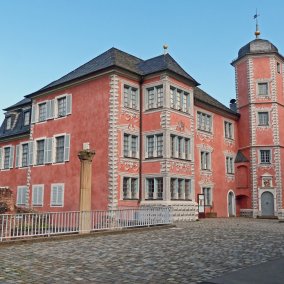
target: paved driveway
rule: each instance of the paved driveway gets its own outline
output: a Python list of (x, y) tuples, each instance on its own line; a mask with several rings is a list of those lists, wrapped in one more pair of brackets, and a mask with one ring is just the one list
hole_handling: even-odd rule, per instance
[(30, 243), (14, 246), (0, 246), (0, 283), (152, 283), (195, 283), (199, 281), (205, 281), (229, 271), (233, 271), (242, 268), (247, 267), (284, 256), (284, 223), (280, 223), (276, 220), (237, 219), (208, 219), (192, 223), (178, 223), (176, 228), (135, 232), (125, 234), (111, 235), (63, 240), (59, 241), (36, 243)]

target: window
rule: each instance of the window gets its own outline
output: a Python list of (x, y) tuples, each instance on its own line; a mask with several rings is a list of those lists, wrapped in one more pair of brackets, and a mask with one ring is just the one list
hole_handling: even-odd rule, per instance
[(47, 105), (46, 103), (42, 103), (38, 105), (38, 121), (41, 122), (46, 120), (47, 118)]
[(149, 109), (158, 108), (163, 106), (164, 97), (163, 90), (163, 86), (157, 86), (153, 87), (147, 88), (147, 101), (146, 108)]
[(185, 112), (189, 112), (190, 110), (190, 97), (189, 93), (171, 86), (170, 89), (170, 98), (171, 108), (172, 108)]
[(9, 169), (10, 167), (10, 163), (11, 149), (10, 147), (6, 147), (5, 149), (4, 147), (4, 169)]
[(138, 158), (139, 153), (138, 150), (138, 136), (135, 135), (125, 134), (124, 135), (123, 153), (124, 157), (137, 158)]
[(59, 136), (55, 138), (56, 144), (56, 149), (55, 162), (57, 163), (64, 162), (64, 152), (65, 136)]
[(12, 126), (12, 117), (10, 116), (11, 117), (7, 117), (6, 120), (6, 130), (10, 130)]
[(171, 178), (171, 199), (174, 200), (191, 200), (191, 180), (187, 179), (185, 179)]
[(50, 205), (53, 207), (63, 207), (64, 193), (64, 184), (52, 184), (51, 187), (51, 201)]
[(268, 96), (268, 83), (266, 82), (261, 82), (263, 83), (258, 83), (258, 95), (261, 96)]
[(44, 185), (33, 185), (32, 188), (32, 205), (35, 206), (43, 206), (44, 187)]
[(23, 206), (27, 205), (27, 186), (18, 186), (17, 191), (17, 198), (16, 205), (19, 206)]
[(205, 151), (201, 151), (201, 170), (211, 170), (211, 164), (210, 153)]
[(62, 117), (66, 116), (67, 108), (66, 110), (67, 105), (66, 101), (66, 97), (61, 97), (57, 99), (58, 115), (58, 117)]
[(39, 165), (43, 165), (44, 163), (44, 156), (45, 140), (43, 139), (41, 140), (36, 141), (36, 150), (37, 148), (36, 155), (36, 164)]
[(136, 178), (124, 177), (123, 180), (123, 199), (138, 199), (138, 179)]
[(205, 197), (205, 206), (212, 206), (212, 189), (209, 187), (204, 187), (203, 186), (202, 191)]
[(260, 150), (260, 163), (265, 164), (270, 164), (271, 162), (271, 151), (269, 150)]
[(182, 159), (191, 160), (191, 148), (190, 139), (188, 138), (183, 137), (175, 135), (171, 135), (171, 157), (173, 158), (177, 158)]
[(229, 174), (233, 174), (234, 172), (234, 164), (233, 157), (231, 157), (227, 156), (226, 159), (226, 173)]
[(258, 112), (258, 125), (261, 126), (268, 126), (269, 124), (269, 116), (268, 112)]
[(279, 73), (280, 75), (281, 71), (281, 66), (279, 62), (277, 62), (277, 73)]
[(26, 111), (25, 113), (24, 111), (24, 126), (28, 126), (30, 123), (30, 111)]
[(147, 178), (146, 181), (146, 190), (145, 199), (152, 200), (162, 200), (163, 198), (163, 178)]
[(28, 143), (23, 144), (21, 145), (22, 147), (22, 167), (27, 167), (28, 165), (28, 159), (29, 151), (29, 147)]
[(212, 132), (212, 116), (208, 114), (204, 113), (198, 111), (197, 114), (197, 129), (200, 130), (208, 132)]
[(229, 139), (233, 139), (233, 124), (230, 122), (226, 121), (225, 120), (224, 125), (225, 138)]
[(134, 109), (138, 109), (138, 89), (130, 86), (124, 85), (124, 106), (127, 107)]
[(163, 134), (157, 134), (153, 135), (150, 135), (146, 137), (146, 149), (145, 158), (162, 157), (163, 155)]

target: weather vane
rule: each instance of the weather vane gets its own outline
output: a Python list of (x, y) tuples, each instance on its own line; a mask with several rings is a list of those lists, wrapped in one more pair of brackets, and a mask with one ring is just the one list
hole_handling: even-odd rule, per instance
[(255, 33), (256, 39), (258, 39), (260, 34), (260, 33), (258, 25), (258, 17), (261, 15), (257, 13), (257, 8), (256, 10), (256, 15), (255, 13), (254, 18), (256, 21), (256, 29)]

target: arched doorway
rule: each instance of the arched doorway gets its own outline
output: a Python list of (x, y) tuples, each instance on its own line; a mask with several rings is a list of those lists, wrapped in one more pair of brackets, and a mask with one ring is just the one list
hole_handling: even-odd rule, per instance
[(264, 216), (274, 216), (274, 197), (272, 193), (268, 191), (266, 191), (262, 193), (261, 198), (261, 215)]
[(235, 203), (236, 203), (235, 199), (235, 195), (233, 191), (229, 191), (228, 196), (228, 213), (229, 217), (234, 217), (236, 216), (236, 212), (235, 207), (236, 209)]

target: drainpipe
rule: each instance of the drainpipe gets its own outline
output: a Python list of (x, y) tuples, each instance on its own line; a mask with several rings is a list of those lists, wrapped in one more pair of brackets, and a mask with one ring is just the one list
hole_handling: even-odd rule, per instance
[(142, 115), (143, 107), (142, 90), (142, 86), (144, 79), (143, 75), (139, 83), (140, 92), (139, 101), (139, 123), (139, 138), (140, 136), (139, 143), (139, 196), (138, 205), (140, 205), (142, 198), (142, 152), (143, 154), (142, 147)]

